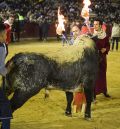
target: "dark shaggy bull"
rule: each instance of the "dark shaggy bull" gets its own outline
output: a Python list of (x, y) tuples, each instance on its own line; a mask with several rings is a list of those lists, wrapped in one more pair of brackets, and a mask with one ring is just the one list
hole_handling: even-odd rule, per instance
[[(82, 53), (78, 54), (77, 56), (81, 55), (77, 59), (70, 61), (66, 61), (62, 63), (59, 62), (59, 63), (55, 60), (41, 54), (29, 53), (21, 53), (17, 54), (8, 61), (6, 65), (9, 71), (9, 72), (6, 77), (5, 82), (6, 91), (9, 95), (13, 92), (14, 92), (13, 96), (10, 101), (11, 101), (12, 110), (14, 111), (19, 108), (30, 98), (38, 93), (42, 88), (46, 88), (48, 85), (52, 85), (52, 86), (62, 90), (72, 90), (76, 88), (82, 83), (84, 86), (85, 95), (87, 100), (87, 105), (85, 113), (86, 118), (87, 117), (91, 117), (91, 104), (94, 86), (97, 72), (98, 68), (98, 58), (94, 43), (93, 41), (88, 39), (88, 44), (87, 42), (86, 44), (87, 40), (82, 40), (82, 49), (83, 49)], [(86, 45), (89, 44), (91, 45)], [(78, 47), (77, 48), (79, 51)]]

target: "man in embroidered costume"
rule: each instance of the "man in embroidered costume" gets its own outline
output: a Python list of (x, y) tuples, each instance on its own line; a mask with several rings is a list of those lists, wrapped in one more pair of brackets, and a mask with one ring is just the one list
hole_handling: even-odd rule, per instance
[(107, 63), (107, 59), (106, 57), (110, 49), (109, 38), (106, 34), (104, 30), (103, 32), (102, 25), (102, 21), (99, 19), (95, 19), (94, 22), (94, 31), (93, 36), (96, 36), (97, 37), (96, 44), (97, 48), (99, 52), (100, 60), (99, 65), (99, 69), (98, 78), (96, 82), (95, 93), (95, 97), (96, 99), (96, 95), (101, 94), (99, 93), (103, 93), (105, 97), (110, 97), (110, 96), (107, 92), (107, 84), (106, 77)]
[[(89, 88), (92, 87), (87, 83), (88, 88), (86, 88), (84, 83), (80, 83), (83, 85), (84, 89), (84, 93), (82, 93), (79, 97), (79, 93), (75, 95), (74, 102), (75, 105), (73, 106), (73, 113), (76, 113), (76, 108), (77, 110), (76, 105), (77, 107), (78, 103), (80, 104), (79, 106), (84, 103), (85, 105), (84, 104), (83, 112), (85, 112), (85, 118), (86, 120), (90, 120), (91, 118), (91, 114), (89, 114), (86, 112), (91, 110), (91, 103), (93, 99), (93, 94), (94, 84), (92, 84), (93, 89)], [(74, 49), (76, 50), (78, 49), (80, 52), (82, 49), (86, 50), (87, 48), (91, 48), (91, 50), (93, 50), (97, 47), (95, 46), (93, 46), (93, 41), (89, 36), (85, 34), (81, 34), (81, 32), (78, 25), (74, 24), (75, 25), (71, 26), (71, 30), (73, 34), (74, 42), (72, 48), (77, 47), (77, 49)], [(73, 97), (74, 97), (72, 92), (70, 91), (66, 91), (66, 95), (67, 105), (65, 113), (66, 116), (72, 116), (71, 106), (72, 100), (73, 102)], [(78, 85), (81, 86), (75, 90), (75, 92), (78, 92), (79, 92), (79, 91), (81, 87), (82, 86)], [(92, 77), (89, 77), (94, 75), (91, 74), (90, 76), (85, 79), (88, 80)], [(94, 71), (97, 67), (98, 61), (97, 59), (97, 63), (95, 67), (94, 66)], [(81, 98), (83, 102), (80, 102), (80, 97), (83, 97)], [(88, 66), (86, 67), (90, 70), (91, 68)], [(90, 58), (88, 58), (87, 60), (88, 62)], [(86, 105), (85, 103), (87, 102), (87, 106), (85, 106)], [(85, 66), (82, 66), (82, 70), (83, 68)], [(95, 80), (96, 82), (96, 77)], [(76, 102), (77, 100), (77, 104)], [(79, 102), (78, 101), (79, 99)], [(74, 107), (75, 106), (75, 109)]]

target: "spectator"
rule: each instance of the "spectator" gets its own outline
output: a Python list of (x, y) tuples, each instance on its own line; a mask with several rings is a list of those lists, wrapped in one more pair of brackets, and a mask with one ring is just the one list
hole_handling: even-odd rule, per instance
[(5, 80), (4, 82), (4, 78), (6, 76), (7, 72), (7, 70), (5, 66), (5, 58), (7, 54), (7, 51), (5, 43), (6, 37), (6, 33), (5, 29), (6, 29), (4, 24), (0, 24), (0, 77), (2, 77), (3, 79), (3, 85), (1, 89), (0, 87), (0, 119), (2, 123), (1, 128), (2, 129), (10, 129), (10, 120), (12, 117), (12, 113), (10, 105), (10, 102), (5, 95), (4, 90), (5, 90), (4, 87), (5, 83), (4, 85)]
[(13, 24), (12, 29), (14, 33), (14, 37), (13, 41), (15, 41), (19, 42), (20, 40), (20, 34), (21, 30), (19, 18), (17, 17), (16, 17)]
[(118, 43), (120, 36), (120, 25), (118, 23), (114, 22), (113, 24), (112, 31), (112, 36), (111, 34), (112, 40), (112, 44), (111, 49), (113, 52), (114, 49), (114, 45), (116, 41), (116, 51), (118, 51)]
[(42, 33), (43, 37), (42, 35), (43, 39), (44, 40), (46, 41), (48, 36), (49, 28), (49, 24), (47, 20), (48, 19), (44, 19), (44, 21), (42, 25)]
[(12, 33), (11, 29), (12, 31), (12, 27), (14, 20), (14, 16), (12, 15), (10, 15), (8, 19), (8, 21), (7, 19), (4, 23), (6, 27), (7, 35), (6, 42), (7, 46), (10, 42), (11, 40), (11, 31)]

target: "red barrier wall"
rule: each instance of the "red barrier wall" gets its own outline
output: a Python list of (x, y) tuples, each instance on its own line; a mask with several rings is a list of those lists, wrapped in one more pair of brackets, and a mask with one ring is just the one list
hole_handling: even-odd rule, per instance
[[(23, 30), (21, 33), (21, 37), (24, 38), (35, 38), (39, 37), (39, 28), (38, 24), (34, 23), (25, 23)], [(48, 37), (54, 37), (56, 34), (55, 25), (53, 22), (51, 25), (50, 23), (49, 34), (48, 32)]]

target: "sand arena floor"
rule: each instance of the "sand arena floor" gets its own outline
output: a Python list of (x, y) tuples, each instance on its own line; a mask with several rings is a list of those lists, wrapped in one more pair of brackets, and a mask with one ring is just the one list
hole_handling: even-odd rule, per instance
[[(90, 121), (85, 121), (82, 115), (78, 114), (76, 117), (66, 117), (64, 114), (66, 104), (65, 95), (63, 91), (55, 91), (57, 90), (50, 91), (50, 97), (45, 100), (44, 97), (44, 90), (42, 90), (38, 95), (34, 96), (28, 101), (19, 109), (13, 114), (14, 118), (11, 122), (11, 129), (120, 129), (120, 50), (117, 52), (115, 51), (111, 52), (110, 50), (108, 57), (107, 82), (108, 80), (108, 90), (111, 96), (112, 96), (110, 99), (106, 98), (102, 95), (98, 95), (97, 98), (97, 102), (96, 104), (92, 104), (92, 120)], [(61, 43), (50, 41), (52, 42), (43, 42), (41, 43), (37, 41), (23, 41), (25, 42), (14, 43), (9, 46), (9, 55), (7, 59), (7, 60), (11, 57), (16, 53), (21, 52), (38, 52), (48, 54), (52, 52), (56, 52), (58, 48), (62, 47)]]

